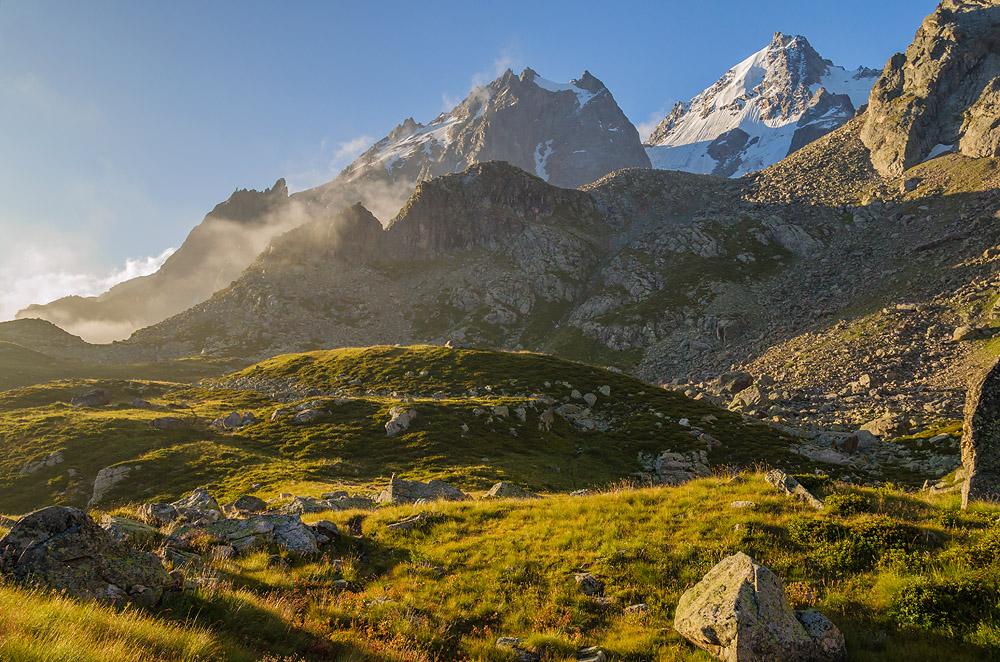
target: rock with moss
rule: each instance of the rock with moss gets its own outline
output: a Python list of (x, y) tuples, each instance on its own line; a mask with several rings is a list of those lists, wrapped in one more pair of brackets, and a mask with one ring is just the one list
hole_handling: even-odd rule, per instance
[(966, 479), (962, 491), (962, 504), (965, 509), (972, 501), (1000, 501), (1000, 359), (996, 359), (992, 365), (975, 379), (967, 394), (961, 449)]
[(399, 433), (408, 429), (410, 424), (417, 416), (417, 412), (411, 409), (407, 409), (400, 407), (393, 407), (389, 412), (391, 417), (389, 421), (385, 423), (386, 435), (391, 437), (399, 434)]
[(824, 506), (823, 502), (817, 498), (803, 486), (794, 478), (783, 471), (776, 469), (768, 472), (765, 476), (765, 480), (774, 487), (786, 494), (817, 510), (822, 510)]
[(727, 662), (832, 662), (847, 658), (842, 637), (836, 627), (817, 612), (805, 612), (807, 628), (790, 606), (780, 579), (749, 556), (741, 552), (723, 560), (709, 571), (701, 581), (682, 595), (676, 609), (674, 627), (686, 639), (698, 647)]
[(77, 598), (99, 600), (119, 604), (132, 602), (152, 607), (158, 602), (169, 579), (157, 555), (137, 551), (119, 543), (86, 514), (78, 509), (64, 506), (51, 506), (26, 515), (0, 540), (0, 575), (18, 583), (39, 585)]
[(223, 518), (222, 509), (214, 497), (203, 488), (197, 488), (189, 495), (170, 504), (179, 512), (191, 522), (203, 518), (213, 521)]
[(439, 500), (459, 501), (471, 499), (468, 495), (452, 485), (439, 480), (432, 480), (426, 483), (418, 481), (411, 481), (402, 479), (393, 474), (387, 487), (382, 490), (375, 498), (376, 503), (413, 503), (423, 499), (428, 501)]
[(250, 495), (244, 495), (229, 503), (222, 507), (224, 513), (229, 517), (238, 517), (267, 510), (267, 505), (265, 501), (258, 497)]
[(500, 481), (492, 486), (490, 490), (483, 496), (484, 499), (489, 498), (506, 498), (529, 499), (535, 499), (540, 498), (538, 495), (508, 481)]
[(74, 396), (71, 400), (71, 406), (79, 408), (88, 408), (105, 406), (111, 403), (111, 398), (109, 393), (103, 389), (94, 389)]
[(159, 531), (155, 528), (142, 522), (114, 515), (106, 514), (101, 519), (101, 528), (110, 533), (117, 542), (127, 542), (133, 544), (139, 544), (157, 539), (160, 535)]

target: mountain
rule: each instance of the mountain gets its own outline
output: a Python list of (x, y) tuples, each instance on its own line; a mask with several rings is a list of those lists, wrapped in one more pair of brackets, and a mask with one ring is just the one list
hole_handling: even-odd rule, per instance
[(862, 67), (852, 73), (822, 58), (803, 36), (788, 36), (776, 31), (770, 44), (731, 69), (714, 84), (688, 102), (677, 103), (645, 142), (647, 151), (654, 168), (736, 177), (768, 167), (800, 148), (844, 124), (865, 104), (879, 72)]
[(398, 212), (419, 182), (485, 161), (500, 160), (519, 166), (558, 186), (576, 187), (588, 184), (617, 169), (650, 167), (635, 127), (629, 122), (604, 84), (588, 72), (568, 83), (553, 83), (527, 68), (518, 77), (509, 70), (488, 85), (474, 89), (462, 103), (425, 126), (408, 119), (365, 152), (330, 183), (289, 196), (283, 178), (264, 192), (239, 190), (213, 210), (155, 274), (123, 282), (98, 297), (69, 297), (44, 305), (33, 305), (19, 312), (17, 318), (43, 318), (94, 343), (126, 338), (133, 330), (153, 324), (201, 302), (234, 280), (267, 245), (270, 238), (313, 219), (330, 217), (346, 207), (359, 202), (381, 219), (390, 219)]
[(896, 175), (928, 158), (952, 151), (971, 157), (1000, 157), (1000, 6), (993, 0), (956, 1), (946, 0), (923, 22), (906, 54), (897, 53), (887, 63), (879, 81), (872, 91), (870, 108), (861, 137), (872, 153), (873, 163), (883, 175)]

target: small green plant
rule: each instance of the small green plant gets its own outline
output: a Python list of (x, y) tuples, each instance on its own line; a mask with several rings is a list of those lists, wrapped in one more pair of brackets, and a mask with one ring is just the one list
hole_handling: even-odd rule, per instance
[(827, 496), (824, 501), (827, 513), (841, 515), (853, 515), (863, 513), (871, 513), (873, 509), (868, 499), (858, 494), (848, 493), (836, 493)]
[(1000, 595), (995, 587), (974, 578), (954, 579), (927, 579), (905, 588), (893, 599), (892, 612), (900, 623), (928, 629), (938, 629), (967, 630), (981, 622), (992, 620), (1000, 610)]

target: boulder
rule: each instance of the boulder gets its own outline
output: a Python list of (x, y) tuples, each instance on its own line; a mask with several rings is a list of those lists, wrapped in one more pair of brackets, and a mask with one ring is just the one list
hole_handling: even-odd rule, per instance
[(540, 498), (539, 495), (533, 493), (513, 483), (506, 481), (502, 481), (493, 485), (489, 491), (482, 498), (504, 498), (533, 499)]
[(585, 595), (591, 597), (601, 596), (604, 592), (604, 585), (602, 581), (590, 573), (580, 573), (575, 575), (575, 580), (580, 591)]
[(191, 494), (170, 504), (188, 521), (194, 521), (203, 518), (213, 521), (223, 518), (223, 512), (217, 501), (203, 488), (196, 488)]
[(325, 409), (311, 408), (295, 413), (292, 419), (292, 423), (300, 425), (311, 423), (331, 416), (331, 412)]
[(250, 495), (244, 495), (223, 506), (222, 511), (228, 517), (237, 517), (249, 514), (263, 512), (267, 510), (267, 505), (265, 501), (258, 497)]
[(754, 385), (740, 391), (733, 399), (730, 408), (749, 409), (756, 409), (770, 406), (770, 400), (765, 390), (760, 385)]
[(819, 500), (793, 478), (783, 471), (776, 469), (768, 472), (765, 476), (766, 481), (780, 491), (818, 510), (822, 510), (824, 506), (823, 502)]
[(971, 501), (1000, 501), (1000, 359), (996, 359), (991, 366), (974, 380), (967, 393), (964, 415), (963, 437), (961, 442), (962, 458), (966, 479), (962, 489), (962, 506), (966, 509)]
[(394, 407), (389, 411), (391, 418), (385, 425), (386, 435), (392, 437), (407, 429), (412, 421), (417, 417), (417, 412), (411, 409), (409, 410), (399, 407)]
[(911, 428), (909, 421), (899, 415), (888, 413), (881, 417), (871, 421), (862, 426), (860, 430), (882, 437), (888, 437), (904, 435), (910, 432)]
[(387, 487), (382, 490), (375, 498), (375, 503), (413, 503), (420, 499), (433, 500), (446, 500), (457, 501), (470, 499), (470, 497), (457, 488), (439, 480), (432, 480), (426, 483), (401, 479), (393, 474)]
[(155, 503), (142, 504), (138, 509), (138, 515), (143, 522), (150, 525), (158, 527), (166, 526), (178, 519), (181, 515), (177, 508), (171, 504)]
[(126, 479), (133, 469), (129, 466), (120, 465), (101, 469), (95, 478), (92, 495), (87, 506), (88, 509), (98, 502), (112, 490), (117, 485)]
[(51, 506), (26, 515), (0, 540), (0, 575), (22, 584), (38, 584), (73, 597), (106, 601), (118, 604), (130, 602), (151, 606), (158, 602), (169, 579), (158, 557), (154, 554), (139, 552), (117, 543), (110, 534), (79, 509), (61, 506)]
[(386, 527), (389, 530), (403, 531), (412, 529), (417, 527), (431, 518), (427, 513), (418, 513), (418, 514), (394, 523), (387, 524)]
[(719, 393), (737, 394), (753, 385), (755, 378), (749, 373), (738, 371), (724, 373), (714, 380), (713, 386)]
[(240, 552), (245, 552), (265, 546), (269, 544), (274, 544), (283, 549), (300, 554), (313, 554), (319, 549), (316, 534), (304, 523), (298, 515), (268, 514), (246, 519), (224, 519), (209, 524), (205, 530), (210, 534), (223, 540)]
[(952, 335), (952, 339), (957, 342), (967, 341), (979, 339), (982, 335), (982, 331), (978, 328), (966, 325), (956, 328)]
[(71, 400), (71, 406), (80, 408), (105, 406), (111, 404), (111, 398), (109, 393), (103, 389), (95, 389), (74, 396)]
[(831, 662), (846, 658), (843, 646), (837, 652), (831, 644), (839, 633), (833, 623), (820, 624), (811, 611), (806, 618), (810, 628), (805, 627), (790, 606), (780, 580), (769, 570), (744, 553), (740, 552), (723, 560), (708, 572), (703, 579), (681, 596), (675, 612), (674, 628), (686, 639), (698, 647), (727, 662), (798, 662), (802, 661)]

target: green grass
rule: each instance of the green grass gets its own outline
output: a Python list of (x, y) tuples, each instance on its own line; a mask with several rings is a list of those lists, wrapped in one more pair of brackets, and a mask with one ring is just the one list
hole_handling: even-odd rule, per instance
[[(62, 381), (0, 393), (0, 511), (23, 512), (52, 503), (82, 506), (90, 499), (93, 482), (101, 468), (116, 465), (129, 466), (129, 476), (106, 495), (102, 508), (132, 502), (175, 499), (197, 486), (208, 486), (226, 500), (251, 491), (280, 492), (285, 483), (308, 482), (314, 495), (334, 488), (365, 492), (380, 488), (393, 472), (417, 479), (439, 478), (469, 490), (484, 490), (498, 480), (511, 480), (536, 491), (551, 493), (605, 485), (626, 479), (641, 481), (639, 456), (707, 449), (681, 418), (721, 443), (707, 455), (712, 467), (777, 466), (796, 473), (823, 472), (837, 478), (845, 468), (810, 461), (788, 450), (796, 439), (736, 414), (612, 371), (538, 354), (496, 352), (421, 346), (331, 350), (274, 357), (217, 383), (201, 386), (139, 381)], [(331, 417), (309, 425), (294, 425), (288, 417), (270, 420), (276, 409), (287, 406), (262, 393), (224, 388), (245, 376), (338, 394), (315, 403), (332, 411)], [(569, 403), (585, 406), (572, 392), (598, 394), (592, 417), (602, 426), (585, 432), (557, 414), (549, 427), (541, 420), (549, 408)], [(99, 386), (112, 394), (112, 406), (80, 410), (67, 404), (74, 394)], [(260, 422), (235, 432), (220, 432), (207, 424), (233, 411), (252, 411)], [(409, 430), (387, 438), (384, 426), (391, 408), (402, 405), (419, 413)], [(167, 415), (186, 419), (191, 427), (180, 430), (152, 429), (149, 421)], [(64, 461), (23, 476), (20, 470), (58, 452)], [(158, 410), (131, 406), (136, 396), (161, 406)], [(491, 415), (497, 406), (509, 407), (506, 419)], [(914, 484), (922, 483), (925, 476), (908, 476)]]
[[(214, 580), (199, 591), (168, 594), (163, 604), (151, 612), (120, 612), (10, 587), (0, 587), (0, 646), (28, 651), (13, 659), (204, 659), (237, 660), (296, 655), (298, 660), (511, 660), (493, 645), (498, 636), (518, 636), (546, 650), (548, 660), (571, 660), (581, 646), (600, 645), (611, 660), (710, 660), (683, 641), (671, 628), (678, 597), (723, 558), (739, 550), (749, 554), (782, 577), (794, 608), (819, 608), (845, 632), (850, 660), (899, 662), (988, 660), (1000, 657), (997, 599), (1000, 506), (981, 506), (959, 512), (957, 495), (919, 496), (890, 489), (856, 489), (829, 482), (820, 494), (840, 493), (863, 508), (837, 514), (816, 513), (771, 489), (759, 474), (744, 474), (740, 480), (717, 476), (673, 488), (614, 490), (589, 497), (558, 496), (527, 502), (504, 500), (389, 507), (366, 513), (351, 512), (315, 513), (305, 520), (331, 519), (344, 529), (348, 518), (364, 514), (363, 537), (345, 536), (322, 556), (286, 559), (288, 566), (275, 566), (266, 551), (188, 571)], [(588, 571), (604, 581), (606, 605), (580, 594), (573, 574)], [(423, 527), (393, 532), (384, 526), (421, 511), (432, 514)], [(936, 606), (956, 597), (978, 600), (976, 609), (956, 609), (952, 618), (943, 620)], [(625, 608), (641, 602), (650, 607), (644, 615), (627, 614)], [(734, 500), (753, 500), (755, 509), (732, 509)], [(344, 579), (348, 588), (335, 588), (333, 582)], [(67, 650), (81, 651), (83, 657), (69, 657)]]

